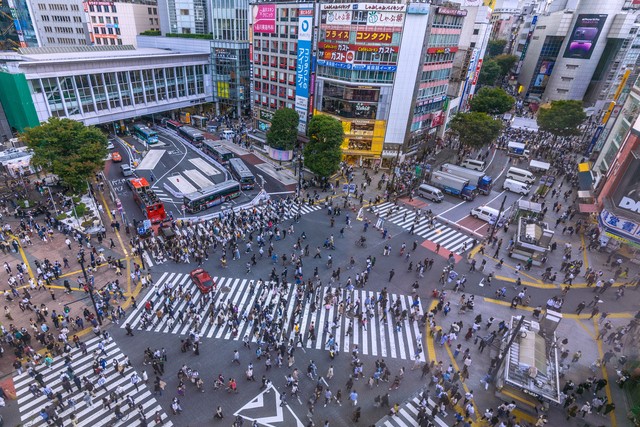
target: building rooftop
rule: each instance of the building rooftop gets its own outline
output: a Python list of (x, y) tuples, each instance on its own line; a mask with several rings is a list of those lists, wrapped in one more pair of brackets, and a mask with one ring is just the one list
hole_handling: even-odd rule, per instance
[(172, 55), (185, 54), (185, 52), (154, 48), (142, 48), (136, 49), (134, 46), (125, 45), (121, 46), (95, 46), (73, 47), (49, 47), (23, 48), (18, 51), (16, 59), (25, 62), (58, 62), (112, 60), (118, 58)]
[[(557, 355), (557, 350), (553, 343), (555, 339), (555, 333), (548, 337), (551, 341), (547, 340), (539, 333), (540, 327), (539, 322), (524, 320), (519, 333), (520, 337), (514, 340), (506, 360), (506, 373), (505, 380), (532, 395), (545, 398), (554, 402), (559, 403), (560, 397)], [(511, 317), (511, 332), (515, 329), (520, 317)]]

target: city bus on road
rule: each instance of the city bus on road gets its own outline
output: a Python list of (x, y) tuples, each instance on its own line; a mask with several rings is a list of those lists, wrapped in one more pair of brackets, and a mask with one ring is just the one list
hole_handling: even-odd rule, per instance
[(183, 199), (184, 210), (189, 213), (197, 213), (232, 199), (239, 196), (241, 192), (240, 183), (234, 180), (228, 180), (228, 181), (201, 189), (195, 192), (185, 195)]
[(231, 175), (240, 183), (242, 190), (253, 189), (255, 184), (255, 178), (254, 176), (242, 160), (238, 158), (230, 158), (228, 164)]
[(141, 124), (137, 124), (133, 126), (133, 134), (144, 142), (150, 145), (158, 143), (158, 133), (146, 126)]
[(184, 138), (191, 142), (193, 144), (199, 146), (204, 141), (204, 137), (201, 132), (194, 128), (187, 126), (183, 126), (178, 129), (178, 133)]
[(163, 119), (162, 122), (163, 125), (168, 128), (173, 130), (177, 131), (183, 126), (182, 123), (181, 123), (177, 121), (167, 119)]
[(218, 162), (223, 165), (226, 165), (229, 161), (231, 159), (235, 157), (233, 152), (232, 152), (222, 145), (217, 141), (204, 141), (202, 149), (207, 154), (214, 158)]

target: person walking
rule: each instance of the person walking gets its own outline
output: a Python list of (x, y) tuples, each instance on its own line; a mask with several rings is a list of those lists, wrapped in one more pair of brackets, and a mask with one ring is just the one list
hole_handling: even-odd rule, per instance
[(395, 274), (395, 270), (393, 269), (391, 269), (389, 273), (389, 277), (388, 282), (391, 282)]

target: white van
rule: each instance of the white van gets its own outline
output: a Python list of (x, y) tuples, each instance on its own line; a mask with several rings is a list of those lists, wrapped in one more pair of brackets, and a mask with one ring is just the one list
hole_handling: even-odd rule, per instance
[(525, 183), (510, 179), (506, 179), (503, 184), (503, 190), (508, 190), (515, 193), (523, 195), (528, 195), (531, 189), (530, 185)]
[(231, 130), (224, 130), (222, 133), (222, 137), (227, 140), (232, 140), (235, 134), (235, 132)]
[(508, 170), (506, 177), (509, 179), (511, 179), (529, 184), (535, 183), (535, 177), (530, 171), (513, 167)]
[(480, 160), (470, 159), (465, 159), (461, 164), (461, 166), (470, 169), (478, 171), (484, 171), (486, 164), (486, 162)]
[(418, 189), (418, 195), (426, 199), (439, 203), (444, 199), (444, 195), (441, 190), (435, 187), (426, 184), (422, 184)]
[(499, 210), (486, 206), (480, 206), (471, 210), (470, 215), (475, 218), (480, 219), (489, 223), (494, 224), (499, 214)]

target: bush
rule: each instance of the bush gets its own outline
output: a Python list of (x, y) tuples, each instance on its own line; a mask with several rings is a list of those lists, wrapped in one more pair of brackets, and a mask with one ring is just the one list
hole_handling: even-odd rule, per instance
[(78, 217), (82, 217), (87, 211), (87, 208), (85, 204), (83, 203), (79, 203), (75, 205), (75, 213)]
[(213, 40), (213, 35), (211, 34), (192, 34), (172, 33), (166, 33), (165, 36), (168, 37), (185, 38), (196, 39), (209, 40)]
[[(24, 199), (25, 200), (19, 200), (17, 203), (17, 205), (21, 208), (26, 209), (33, 208), (38, 203), (32, 200), (28, 200)], [(28, 202), (28, 208), (26, 205)]]
[(140, 35), (147, 36), (161, 36), (161, 32), (158, 30), (147, 30), (142, 32), (141, 31)]
[(56, 216), (56, 218), (57, 220), (61, 221), (69, 217), (68, 216), (66, 213), (62, 213)]

